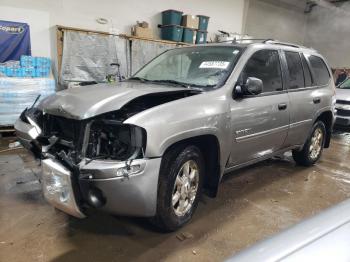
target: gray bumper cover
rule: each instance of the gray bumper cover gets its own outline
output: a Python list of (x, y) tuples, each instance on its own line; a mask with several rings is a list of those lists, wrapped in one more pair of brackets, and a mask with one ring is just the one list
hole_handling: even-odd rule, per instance
[[(84, 175), (79, 179), (80, 191), (84, 200), (86, 200), (89, 196), (89, 191), (97, 189), (101, 192), (105, 200), (105, 204), (99, 208), (111, 214), (149, 217), (154, 216), (156, 212), (157, 200), (158, 179), (161, 161), (161, 158), (156, 158), (152, 159), (146, 159), (134, 160), (134, 162), (140, 161), (140, 164), (143, 165), (143, 170), (139, 173), (123, 177), (101, 178), (96, 177), (101, 177), (110, 176), (116, 169), (116, 165), (121, 164), (116, 162), (94, 161), (80, 168)], [(90, 172), (92, 176), (88, 176)]]

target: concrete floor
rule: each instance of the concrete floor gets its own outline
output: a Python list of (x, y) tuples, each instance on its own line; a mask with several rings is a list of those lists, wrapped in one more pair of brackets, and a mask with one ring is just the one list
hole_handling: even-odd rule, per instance
[[(24, 150), (17, 150), (0, 153), (0, 261), (165, 261), (220, 261), (240, 250), (289, 226), (345, 199), (350, 196), (350, 131), (345, 131), (334, 134), (331, 148), (325, 151), (321, 161), (312, 168), (297, 167), (288, 154), (282, 159), (269, 160), (233, 173), (225, 177), (222, 183), (218, 197), (214, 199), (203, 197), (192, 222), (176, 233), (164, 234), (158, 233), (143, 219), (113, 217), (105, 214), (95, 213), (85, 220), (75, 219), (55, 210), (44, 201), (40, 188), (38, 166)], [(185, 232), (188, 238), (181, 241), (178, 236)], [(2, 147), (6, 146), (9, 140), (1, 139)]]

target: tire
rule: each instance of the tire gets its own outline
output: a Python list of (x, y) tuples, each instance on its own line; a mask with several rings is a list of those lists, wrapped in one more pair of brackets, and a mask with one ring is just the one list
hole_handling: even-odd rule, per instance
[[(315, 164), (320, 158), (322, 154), (325, 142), (326, 134), (326, 129), (324, 123), (321, 121), (317, 121), (314, 125), (311, 133), (303, 147), (301, 151), (293, 150), (292, 153), (293, 157), (296, 163), (303, 166), (311, 166)], [(321, 140), (319, 141), (319, 138), (314, 137), (319, 135), (317, 134), (321, 134)], [(318, 142), (315, 142), (316, 139)], [(315, 149), (313, 148), (317, 148), (317, 150)]]
[[(195, 146), (182, 146), (169, 151), (164, 155), (161, 166), (158, 187), (157, 210), (156, 216), (150, 220), (152, 223), (163, 232), (171, 232), (176, 230), (184, 225), (191, 220), (193, 214), (197, 208), (202, 189), (204, 173), (204, 163), (202, 155), (199, 149)], [(188, 167), (189, 169), (188, 176), (184, 176)], [(188, 197), (186, 192), (190, 192), (192, 190)], [(186, 203), (191, 203), (191, 205), (186, 205)], [(195, 192), (194, 188), (198, 188)], [(175, 204), (173, 207), (173, 199)], [(177, 202), (175, 200), (179, 198)], [(180, 206), (180, 202), (183, 204)]]

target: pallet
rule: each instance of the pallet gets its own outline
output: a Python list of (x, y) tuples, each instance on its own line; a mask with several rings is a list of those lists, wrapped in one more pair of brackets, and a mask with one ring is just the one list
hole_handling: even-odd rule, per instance
[(15, 131), (14, 126), (10, 125), (6, 125), (8, 126), (0, 126), (0, 139), (1, 137), (10, 136), (14, 136)]

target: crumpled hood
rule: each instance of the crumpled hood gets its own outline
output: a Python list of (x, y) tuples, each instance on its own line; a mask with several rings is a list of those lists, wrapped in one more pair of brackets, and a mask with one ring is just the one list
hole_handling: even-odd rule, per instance
[(140, 96), (158, 93), (177, 92), (183, 90), (189, 91), (186, 88), (170, 87), (162, 85), (129, 81), (131, 82), (123, 82), (112, 84), (101, 84), (88, 86), (84, 86), (65, 90), (57, 93), (44, 99), (37, 107), (47, 113), (74, 119), (86, 119), (94, 116), (112, 111), (118, 110), (130, 101)]
[(336, 88), (336, 100), (350, 101), (350, 89), (344, 89)]

